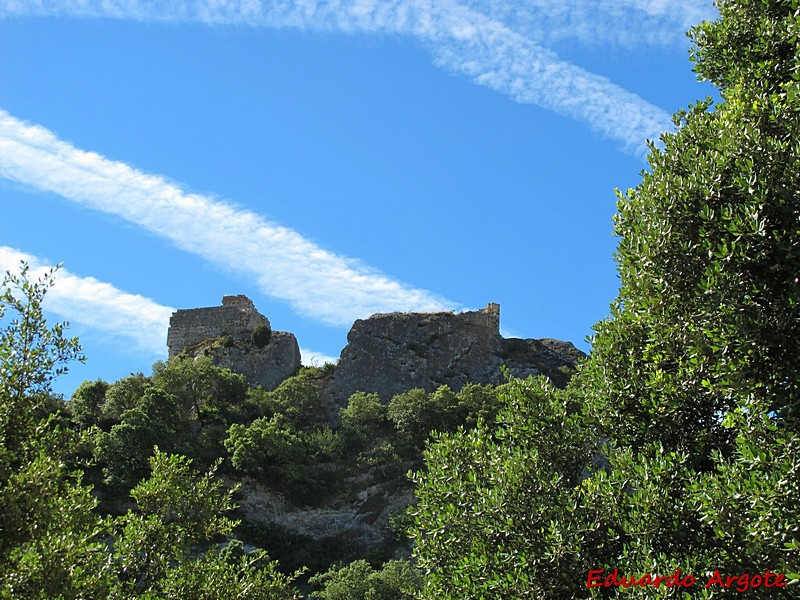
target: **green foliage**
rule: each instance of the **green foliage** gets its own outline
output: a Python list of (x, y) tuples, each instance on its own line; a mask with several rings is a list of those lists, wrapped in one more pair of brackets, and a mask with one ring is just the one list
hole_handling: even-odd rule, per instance
[(77, 340), (64, 337), (64, 325), (49, 327), (43, 317), (42, 302), (54, 279), (54, 270), (35, 282), (30, 279), (28, 267), (22, 264), (19, 275), (6, 274), (0, 286), (0, 322), (4, 328), (0, 332), (0, 597), (51, 598), (55, 597), (74, 598), (90, 596), (102, 597), (107, 589), (109, 571), (101, 553), (104, 521), (93, 512), (97, 502), (81, 483), (79, 474), (71, 472), (65, 463), (79, 440), (61, 428), (53, 409), (50, 385), (55, 376), (66, 371), (66, 362), (80, 357)]
[[(428, 571), (422, 598), (542, 598), (589, 597), (586, 580), (589, 569), (669, 575), (678, 568), (699, 578), (685, 597), (712, 597), (721, 592), (704, 588), (704, 578), (718, 568), (730, 575), (765, 572), (796, 573), (800, 562), (800, 451), (800, 361), (800, 195), (800, 44), (800, 9), (797, 0), (719, 0), (720, 18), (693, 31), (697, 73), (719, 85), (723, 103), (701, 102), (676, 115), (677, 133), (663, 136), (663, 151), (651, 145), (650, 166), (639, 186), (619, 196), (615, 228), (620, 240), (617, 256), (621, 286), (609, 318), (597, 325), (592, 354), (563, 393), (511, 381), (503, 399), (509, 406), (499, 414), (496, 430), (480, 422), (472, 433), (440, 436), (426, 452), (426, 471), (416, 475), (418, 501), (412, 532), (418, 564)], [(655, 588), (602, 589), (603, 596), (661, 597)], [(772, 597), (775, 589), (748, 590), (748, 597)], [(599, 445), (605, 457), (592, 456)]]
[(358, 560), (345, 566), (333, 567), (326, 572), (312, 577), (309, 583), (322, 589), (311, 594), (310, 598), (314, 600), (397, 600), (414, 598), (420, 583), (420, 576), (413, 566), (406, 561), (397, 560), (388, 562), (377, 572), (366, 560)]
[[(63, 326), (49, 328), (42, 317), (41, 302), (54, 277), (52, 271), (40, 282), (30, 282), (25, 265), (20, 276), (7, 275), (0, 301), (0, 316), (7, 318), (9, 308), (21, 317), (3, 322), (0, 344), (0, 597), (9, 599), (154, 598), (261, 598), (283, 600), (297, 597), (290, 587), (293, 578), (279, 574), (262, 550), (247, 555), (239, 543), (220, 551), (207, 546), (221, 536), (229, 535), (236, 523), (223, 515), (232, 509), (231, 493), (214, 476), (215, 466), (203, 477), (190, 471), (190, 459), (157, 451), (150, 461), (152, 474), (131, 492), (139, 507), (116, 519), (99, 516), (98, 502), (90, 488), (82, 484), (82, 474), (69, 468), (85, 438), (61, 427), (62, 420), (53, 410), (49, 385), (55, 375), (65, 370), (60, 364), (78, 355), (77, 341), (63, 338)], [(176, 396), (153, 386), (128, 386), (138, 378), (129, 378), (123, 389), (133, 404), (122, 413), (122, 422), (99, 437), (117, 470), (130, 479), (138, 468), (137, 461), (151, 454), (153, 440), (179, 445), (185, 431), (185, 404)], [(112, 387), (95, 381), (78, 389), (76, 419), (86, 425), (98, 419)], [(127, 394), (132, 387), (143, 390), (143, 394)], [(124, 465), (126, 453), (133, 464)]]
[(259, 386), (255, 388), (250, 388), (246, 393), (244, 408), (247, 420), (251, 421), (261, 417), (272, 417), (280, 408), (274, 393)]
[(349, 398), (348, 405), (340, 410), (340, 417), (341, 421), (340, 432), (344, 441), (343, 442), (347, 449), (354, 451), (362, 449), (375, 437), (377, 433), (387, 425), (387, 409), (376, 393), (369, 394), (362, 392), (357, 392)]
[(228, 490), (214, 476), (216, 465), (203, 475), (192, 472), (190, 460), (180, 456), (164, 454), (157, 449), (151, 459), (152, 475), (137, 485), (131, 493), (137, 504), (138, 511), (131, 511), (117, 520), (119, 530), (114, 547), (116, 564), (120, 576), (115, 594), (121, 597), (158, 597), (179, 599), (188, 598), (262, 598), (279, 600), (296, 598), (289, 585), (293, 578), (279, 574), (263, 551), (246, 554), (241, 544), (234, 542), (221, 551), (214, 547), (199, 555), (194, 549), (221, 536), (230, 535), (236, 523), (223, 515), (235, 507), (232, 501), (233, 490)]
[(269, 344), (271, 339), (271, 330), (269, 326), (263, 323), (258, 323), (254, 328), (251, 334), (251, 342), (254, 347), (258, 348), (262, 348)]
[(173, 598), (177, 600), (192, 598), (207, 600), (227, 600), (233, 598), (240, 600), (292, 600), (300, 597), (290, 586), (295, 577), (284, 575), (277, 570), (277, 563), (271, 562), (263, 549), (247, 553), (240, 542), (234, 540), (218, 552), (214, 549), (208, 551), (204, 557), (197, 561), (185, 561), (177, 567), (169, 571), (162, 587), (162, 593), (165, 598)]
[(285, 380), (272, 392), (259, 387), (247, 391), (244, 405), (246, 414), (251, 420), (260, 417), (271, 417), (279, 412), (291, 422), (296, 429), (310, 429), (327, 424), (327, 413), (322, 401), (319, 368), (302, 368), (297, 374)]
[(322, 401), (320, 383), (314, 378), (315, 370), (309, 369), (302, 369), (298, 374), (282, 382), (273, 393), (278, 409), (296, 429), (307, 429), (327, 423), (327, 413)]
[(150, 385), (150, 381), (141, 373), (136, 374), (132, 374), (110, 385), (105, 394), (105, 400), (102, 406), (102, 415), (105, 420), (112, 422), (120, 422), (122, 415), (125, 411), (134, 407), (144, 394), (146, 388)]
[(709, 555), (708, 562), (730, 570), (740, 568), (744, 560), (753, 568), (771, 568), (780, 572), (797, 572), (800, 556), (798, 525), (800, 514), (800, 436), (777, 425), (765, 410), (750, 405), (735, 410), (726, 423), (736, 431), (735, 451), (729, 459), (718, 452), (714, 452), (714, 469), (693, 479), (688, 486), (699, 517), (714, 543), (705, 548)]
[(466, 428), (473, 428), (477, 423), (479, 419), (487, 423), (493, 423), (501, 406), (498, 397), (504, 387), (474, 384), (466, 384), (457, 394), (460, 414), (464, 416), (464, 424)]
[(102, 416), (102, 411), (105, 400), (105, 395), (110, 386), (107, 382), (99, 379), (92, 381), (85, 381), (76, 389), (71, 398), (69, 404), (69, 411), (74, 421), (82, 428), (87, 428), (100, 423)]
[(333, 460), (340, 457), (342, 444), (341, 439), (338, 432), (329, 427), (325, 427), (320, 429), (315, 429), (308, 432), (304, 433), (304, 442), (312, 459), (316, 462), (321, 462)]
[(225, 447), (231, 455), (231, 464), (239, 471), (264, 479), (275, 480), (287, 484), (298, 483), (302, 478), (303, 466), (306, 462), (306, 451), (301, 439), (291, 425), (280, 414), (268, 419), (264, 418), (258, 419), (248, 426), (235, 424), (230, 427), (228, 437), (225, 441)]
[(585, 574), (580, 549), (584, 543), (591, 543), (591, 530), (580, 525), (580, 516), (573, 512), (577, 496), (575, 490), (593, 449), (590, 434), (579, 428), (580, 415), (569, 412), (567, 394), (550, 386), (544, 380), (511, 381), (503, 397), (507, 404), (496, 427), (479, 422), (476, 429), (438, 437), (425, 453), (426, 471), (414, 474), (418, 504), (410, 510), (416, 521), (410, 532), (418, 565), (429, 574), (424, 584), (424, 598), (500, 597), (519, 598), (568, 597)]
[(177, 455), (168, 455), (156, 449), (149, 462), (152, 469), (151, 477), (139, 483), (131, 492), (139, 510), (129, 512), (117, 520), (121, 529), (115, 544), (115, 557), (122, 576), (122, 588), (128, 593), (140, 593), (158, 590), (160, 582), (174, 563), (182, 561), (187, 553), (193, 546), (211, 541), (217, 536), (230, 534), (235, 523), (221, 514), (233, 508), (232, 491), (226, 490), (220, 482), (214, 479), (214, 468), (200, 478), (190, 470), (191, 460)]
[(621, 289), (610, 319), (597, 326), (592, 358), (583, 379), (587, 394), (599, 399), (597, 418), (603, 433), (625, 443), (639, 444), (658, 439), (669, 448), (695, 453), (699, 444), (706, 455), (715, 448), (731, 453), (734, 443), (718, 416), (732, 410), (740, 399), (769, 396), (772, 409), (787, 417), (798, 412), (800, 363), (796, 360), (800, 347), (800, 257), (797, 223), (800, 213), (800, 155), (796, 141), (800, 136), (800, 99), (787, 91), (797, 86), (798, 70), (797, 18), (791, 2), (720, 1), (722, 19), (695, 29), (697, 73), (719, 85), (723, 100), (714, 111), (706, 101), (676, 115), (679, 132), (664, 136), (664, 150), (651, 149), (649, 170), (638, 187), (620, 196), (616, 230), (621, 237), (618, 254)]
[(149, 387), (138, 401), (135, 407), (123, 413), (120, 423), (113, 426), (109, 432), (101, 432), (97, 435), (95, 443), (95, 458), (102, 464), (107, 484), (118, 490), (127, 490), (146, 475), (153, 447), (158, 446), (171, 453), (188, 452), (192, 438), (191, 408), (182, 403), (180, 398), (155, 387)]
[(68, 471), (62, 461), (43, 452), (5, 481), (0, 494), (3, 515), (0, 542), (0, 598), (69, 598), (106, 597), (111, 583), (112, 572), (104, 538), (108, 531), (108, 523), (95, 512), (97, 502), (92, 496), (89, 488), (81, 485), (80, 475)]
[(157, 362), (153, 368), (152, 384), (167, 393), (176, 397), (181, 405), (192, 411), (195, 417), (210, 422), (220, 422), (226, 424), (241, 419), (248, 386), (244, 377), (229, 370), (216, 367), (208, 356), (194, 359), (184, 358), (176, 358), (166, 362)]
[(435, 428), (434, 424), (437, 420), (437, 416), (429, 402), (428, 395), (423, 389), (416, 388), (405, 392), (395, 395), (388, 404), (387, 416), (391, 420), (400, 436), (408, 443), (414, 447), (422, 447), (431, 430)]
[(116, 490), (128, 490), (148, 472), (148, 460), (155, 445), (167, 452), (184, 454), (200, 460), (207, 465), (223, 453), (223, 442), (230, 423), (244, 420), (248, 386), (242, 376), (214, 366), (208, 358), (202, 357), (195, 360), (180, 358), (154, 364), (153, 378), (133, 375), (112, 384), (106, 393), (102, 413), (107, 419), (114, 413), (117, 422), (106, 432), (97, 433), (95, 440), (95, 457), (104, 470), (106, 483)]
[(493, 421), (499, 409), (498, 394), (501, 388), (471, 384), (467, 384), (456, 394), (445, 384), (429, 395), (423, 389), (413, 389), (393, 397), (388, 406), (387, 416), (394, 425), (402, 442), (415, 449), (422, 449), (431, 432), (452, 432), (461, 426), (474, 427), (479, 419)]
[(28, 265), (22, 264), (18, 275), (7, 272), (0, 283), (0, 323), (3, 327), (0, 333), (0, 418), (0, 480), (4, 480), (20, 463), (25, 461), (32, 453), (25, 448), (31, 439), (40, 419), (46, 417), (51, 405), (50, 398), (51, 382), (57, 376), (66, 372), (70, 361), (83, 360), (77, 339), (64, 337), (65, 323), (48, 327), (42, 313), (42, 302), (47, 290), (54, 282), (55, 270), (49, 271), (37, 281), (30, 281)]

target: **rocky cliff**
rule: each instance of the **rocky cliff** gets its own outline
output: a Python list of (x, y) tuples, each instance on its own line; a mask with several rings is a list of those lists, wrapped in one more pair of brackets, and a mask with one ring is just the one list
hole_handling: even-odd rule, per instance
[[(490, 303), (483, 311), (379, 314), (354, 322), (336, 367), (298, 373), (290, 383), (284, 415), (304, 403), (315, 408), (293, 425), (308, 441), (314, 457), (297, 458), (290, 477), (265, 459), (267, 476), (257, 468), (247, 472), (237, 496), (244, 539), (275, 552), (285, 566), (312, 565), (314, 560), (353, 560), (368, 553), (385, 558), (404, 556), (409, 550), (391, 523), (413, 500), (413, 485), (404, 474), (422, 465), (420, 440), (401, 432), (386, 416), (376, 421), (365, 440), (340, 427), (340, 410), (355, 391), (376, 392), (385, 404), (396, 394), (420, 387), (430, 393), (445, 384), (455, 393), (469, 383), (492, 384), (503, 382), (505, 368), (512, 376), (545, 375), (556, 385), (563, 385), (584, 355), (568, 342), (546, 339), (504, 339), (499, 332), (499, 305)], [(298, 343), (292, 334), (272, 331), (268, 320), (257, 312), (249, 298), (225, 296), (222, 306), (176, 312), (171, 318), (168, 342), (171, 356), (210, 356), (215, 364), (243, 374), (251, 384), (272, 390), (300, 369)], [(305, 376), (313, 379), (312, 394), (302, 382)], [(330, 564), (315, 565), (324, 570)]]
[(490, 303), (485, 310), (457, 313), (402, 313), (380, 314), (355, 322), (348, 335), (348, 343), (342, 352), (328, 394), (335, 404), (344, 404), (355, 391), (377, 392), (386, 403), (396, 394), (414, 388), (422, 388), (430, 392), (442, 385), (448, 385), (455, 392), (468, 383), (495, 384), (503, 381), (502, 366), (506, 367), (511, 375), (524, 378), (530, 375), (546, 375), (557, 385), (563, 385), (584, 354), (575, 348), (571, 343), (548, 339), (503, 339), (499, 331), (499, 305)]

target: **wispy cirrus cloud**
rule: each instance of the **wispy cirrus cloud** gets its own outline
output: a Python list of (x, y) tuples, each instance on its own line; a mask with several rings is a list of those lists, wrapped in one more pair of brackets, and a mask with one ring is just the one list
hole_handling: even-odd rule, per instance
[(52, 192), (85, 206), (116, 215), (168, 239), (181, 249), (199, 255), (211, 263), (256, 282), (264, 293), (287, 302), (300, 314), (331, 324), (350, 326), (354, 320), (377, 312), (450, 310), (457, 305), (430, 292), (403, 284), (356, 261), (321, 248), (291, 229), (274, 224), (254, 213), (202, 194), (188, 193), (163, 177), (144, 173), (129, 166), (77, 148), (61, 140), (45, 128), (27, 124), (0, 110), (0, 176), (43, 191)]
[[(90, 277), (80, 277), (61, 267), (56, 276), (54, 285), (47, 293), (44, 304), (46, 309), (69, 321), (97, 330), (114, 337), (132, 340), (140, 350), (156, 355), (166, 355), (166, 334), (171, 314), (175, 309), (161, 305), (146, 297), (121, 291), (112, 285)], [(31, 278), (37, 279), (46, 274), (54, 265), (32, 255), (7, 246), (0, 246), (0, 273), (7, 271), (18, 273), (21, 261), (29, 265)]]
[(198, 22), (214, 25), (242, 25), (333, 32), (401, 35), (416, 38), (429, 48), (438, 67), (469, 77), (474, 82), (508, 96), (518, 102), (532, 104), (585, 123), (590, 129), (620, 144), (625, 152), (643, 156), (645, 139), (654, 139), (671, 126), (670, 114), (607, 79), (560, 58), (548, 45), (560, 39), (609, 40), (629, 45), (635, 42), (663, 43), (671, 37), (681, 39), (684, 28), (709, 13), (708, 4), (679, 0), (669, 3), (659, 0), (582, 0), (568, 4), (549, 0), (501, 1), (409, 0), (405, 1), (343, 0), (332, 2), (317, 0), (222, 0), (158, 2), (138, 2), (131, 0), (43, 0), (33, 3), (0, 0), (0, 16), (67, 16), (124, 19), (165, 22)]
[(571, 0), (567, 2), (555, 2), (551, 0), (467, 0), (463, 2), (472, 9), (503, 23), (511, 29), (543, 44), (551, 44), (561, 42), (578, 42), (585, 45), (606, 47), (610, 45), (633, 49), (645, 46), (670, 47), (687, 43), (682, 33), (704, 20), (714, 18), (716, 14), (712, 0)]

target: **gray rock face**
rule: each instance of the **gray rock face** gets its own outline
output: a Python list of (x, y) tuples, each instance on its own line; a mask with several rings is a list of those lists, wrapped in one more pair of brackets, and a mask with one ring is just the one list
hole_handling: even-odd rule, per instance
[(548, 338), (536, 339), (502, 338), (503, 361), (512, 376), (520, 378), (526, 378), (531, 375), (546, 375), (557, 387), (565, 387), (578, 362), (586, 355), (575, 347), (572, 343)]
[(458, 313), (402, 313), (380, 314), (356, 322), (348, 334), (348, 344), (342, 352), (327, 396), (334, 405), (343, 405), (355, 391), (376, 392), (387, 402), (396, 394), (418, 386), (430, 392), (444, 384), (456, 391), (468, 383), (493, 384), (503, 382), (501, 366), (505, 364), (513, 375), (525, 377), (532, 374), (545, 374), (557, 385), (565, 382), (565, 373), (576, 366), (583, 354), (570, 343), (553, 340), (522, 340), (501, 338), (499, 331), (499, 305), (491, 304), (481, 311)]
[(212, 359), (213, 364), (221, 368), (226, 368), (243, 375), (252, 386), (260, 386), (267, 390), (274, 390), (281, 382), (295, 374), (301, 365), (301, 360), (298, 343), (294, 335), (290, 333), (273, 331), (269, 343), (261, 348), (250, 346), (236, 346), (228, 347), (216, 345), (199, 346), (192, 354), (197, 355), (204, 354)]
[[(405, 510), (414, 501), (413, 486), (401, 476), (399, 482), (375, 482), (371, 473), (366, 472), (347, 478), (346, 487), (351, 493), (336, 494), (321, 506), (299, 508), (284, 497), (265, 486), (251, 481), (246, 481), (240, 490), (237, 502), (249, 521), (277, 531), (281, 538), (294, 540), (299, 544), (308, 545), (321, 542), (338, 546), (343, 554), (341, 560), (353, 560), (369, 550), (376, 550), (399, 545), (392, 538), (388, 518)], [(399, 558), (406, 555), (401, 547)]]

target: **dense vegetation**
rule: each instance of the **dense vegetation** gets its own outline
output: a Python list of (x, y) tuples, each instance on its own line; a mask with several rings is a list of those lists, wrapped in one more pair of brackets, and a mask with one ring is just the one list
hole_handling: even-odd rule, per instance
[[(497, 388), (471, 385), (459, 390), (408, 390), (385, 404), (374, 394), (356, 393), (340, 411), (332, 411), (320, 394), (331, 367), (303, 370), (273, 391), (249, 388), (242, 377), (204, 360), (174, 359), (154, 366), (152, 375), (82, 383), (66, 406), (50, 393), (50, 382), (81, 354), (78, 343), (44, 321), (41, 303), (55, 273), (35, 282), (25, 269), (5, 275), (0, 293), (0, 598), (295, 598), (305, 594), (320, 600), (609, 597), (720, 596), (746, 584), (748, 597), (797, 597), (800, 586), (800, 233), (800, 3), (796, 0), (719, 0), (720, 20), (693, 29), (695, 71), (720, 89), (721, 102), (703, 101), (676, 115), (677, 131), (650, 148), (649, 167), (637, 188), (619, 194), (616, 227), (621, 288), (608, 319), (596, 325), (592, 353), (564, 390), (543, 379), (513, 380)], [(259, 528), (234, 508), (238, 481), (267, 487), (299, 506), (311, 506), (345, 490), (351, 477), (366, 475), (370, 482), (403, 481), (411, 468), (417, 503), (392, 520), (398, 541), (342, 564), (343, 545), (305, 547)], [(652, 584), (587, 587), (617, 569), (620, 577), (692, 576), (695, 584), (670, 591)], [(767, 587), (766, 571), (787, 577), (788, 587)], [(263, 331), (252, 332), (255, 346), (269, 343)], [(407, 560), (389, 560), (401, 548), (411, 548)]]
[[(660, 597), (665, 591), (652, 586), (587, 588), (589, 570), (645, 575), (693, 574), (698, 583), (681, 591), (693, 597), (721, 594), (721, 586), (703, 587), (717, 569), (727, 577), (759, 574), (800, 572), (800, 278), (800, 7), (797, 0), (726, 0), (718, 2), (721, 18), (692, 31), (696, 74), (718, 86), (722, 102), (703, 101), (674, 116), (678, 131), (663, 136), (663, 150), (651, 144), (648, 170), (637, 188), (619, 194), (616, 233), (621, 237), (617, 256), (621, 286), (609, 318), (596, 326), (592, 353), (564, 393), (539, 382), (514, 382), (496, 426), (484, 423), (465, 436), (444, 436), (426, 452), (426, 470), (416, 476), (418, 502), (414, 534), (416, 562), (428, 572), (422, 597), (439, 599), (475, 597), (542, 598), (588, 597), (592, 594)], [(797, 596), (797, 588), (760, 587), (748, 591), (748, 597)]]

